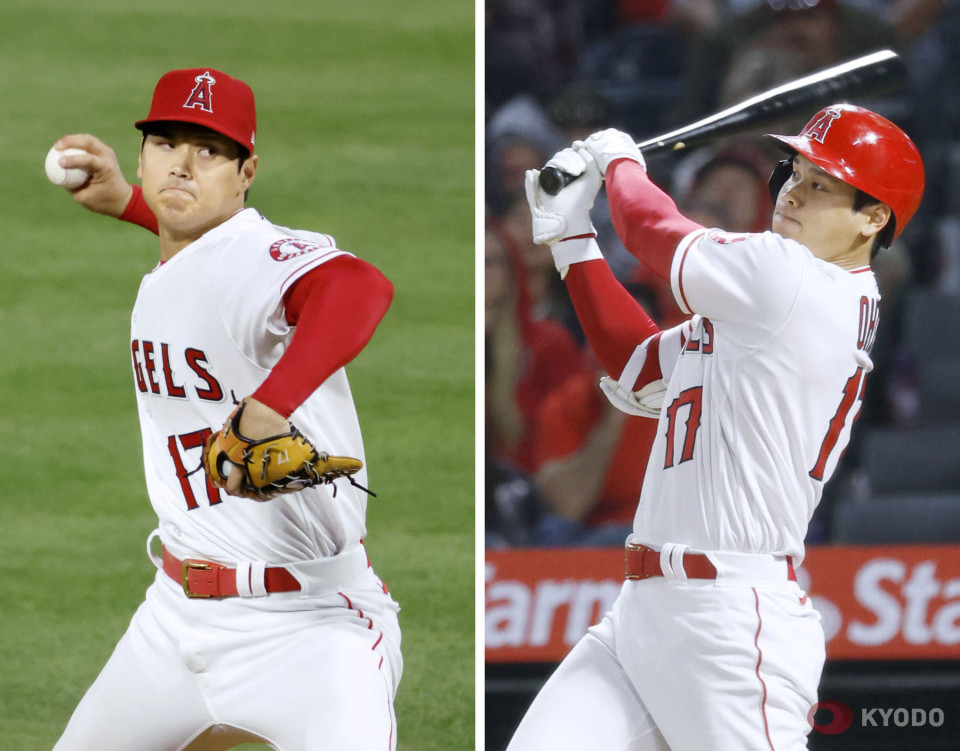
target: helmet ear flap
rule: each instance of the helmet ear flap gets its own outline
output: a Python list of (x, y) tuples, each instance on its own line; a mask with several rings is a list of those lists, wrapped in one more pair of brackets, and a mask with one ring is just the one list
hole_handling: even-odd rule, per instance
[(780, 160), (774, 169), (768, 181), (768, 185), (772, 201), (776, 203), (781, 188), (793, 172), (793, 157)]

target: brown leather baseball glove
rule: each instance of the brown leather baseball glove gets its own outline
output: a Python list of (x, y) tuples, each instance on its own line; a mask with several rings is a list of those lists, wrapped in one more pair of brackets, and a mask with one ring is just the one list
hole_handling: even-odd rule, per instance
[(228, 418), (222, 429), (209, 437), (204, 445), (203, 458), (204, 469), (213, 486), (226, 489), (228, 476), (235, 470), (243, 473), (241, 492), (242, 496), (258, 500), (268, 500), (282, 494), (297, 492), (316, 485), (329, 483), (346, 476), (352, 484), (368, 492), (350, 477), (364, 467), (361, 460), (350, 457), (332, 456), (325, 452), (319, 452), (307, 438), (291, 423), (289, 432), (257, 440), (245, 438), (238, 429), (244, 406), (242, 402)]

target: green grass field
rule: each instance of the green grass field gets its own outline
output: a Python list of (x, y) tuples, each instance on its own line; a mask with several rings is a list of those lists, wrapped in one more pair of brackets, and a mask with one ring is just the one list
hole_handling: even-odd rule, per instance
[(396, 300), (373, 340), (348, 369), (363, 427), (372, 487), (380, 496), (370, 502), (368, 551), (402, 607), (405, 670), (396, 705), (401, 749), (466, 749), (474, 747), (474, 4), (439, 0), (322, 2), (232, 0), (217, 4), (174, 0), (151, 6), (120, 0), (5, 0), (0, 11), (0, 189), (4, 222), (0, 285), (0, 444), (2, 527), (0, 547), (0, 748), (30, 751), (51, 748), (83, 693), (111, 652), (154, 574), (143, 547), (155, 519), (145, 493), (129, 353), (129, 314), (140, 279), (157, 262), (157, 240), (146, 231), (87, 213), (43, 177), (43, 156), (61, 134), (90, 131), (113, 146), (129, 179), (134, 179), (139, 139), (132, 122), (145, 115), (156, 78), (173, 67), (209, 66), (223, 69), (249, 82), (258, 96), (260, 169), (249, 202), (276, 223), (328, 232), (345, 248), (374, 263), (395, 283)]

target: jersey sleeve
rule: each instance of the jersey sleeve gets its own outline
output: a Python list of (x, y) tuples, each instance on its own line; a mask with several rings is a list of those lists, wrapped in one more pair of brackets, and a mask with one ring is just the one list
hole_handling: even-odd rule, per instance
[(709, 319), (771, 331), (776, 330), (786, 318), (796, 299), (804, 276), (804, 266), (810, 251), (771, 232), (759, 234), (739, 234), (710, 229), (706, 232), (693, 232), (681, 242), (674, 257), (671, 269), (671, 287), (676, 300), (684, 312), (699, 314)]
[(351, 255), (337, 248), (332, 237), (315, 235), (307, 239), (274, 232), (252, 232), (241, 236), (238, 240), (222, 250), (215, 266), (217, 302), (224, 325), (235, 344), (251, 362), (266, 370), (272, 368), (282, 353), (291, 330), (284, 311), (284, 297), (296, 282), (311, 271), (336, 258)]
[(393, 285), (372, 265), (346, 253), (312, 270), (297, 281), (284, 298), (286, 321), (296, 327), (288, 346), (265, 380), (252, 396), (287, 417), (336, 371), (349, 363), (367, 344), (387, 310), (393, 298)]

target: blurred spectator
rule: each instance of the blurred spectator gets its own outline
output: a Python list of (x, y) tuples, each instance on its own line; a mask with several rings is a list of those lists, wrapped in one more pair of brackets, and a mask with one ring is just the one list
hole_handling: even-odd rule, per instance
[(507, 464), (492, 457), (488, 446), (485, 473), (485, 548), (499, 548), (532, 545), (535, 528), (543, 516), (544, 505), (537, 486), (530, 478)]
[(485, 0), (485, 91), (487, 111), (491, 112), (520, 93), (532, 93), (544, 103), (555, 96), (569, 79), (579, 53), (582, 35), (582, 2), (578, 0)]
[(727, 142), (715, 148), (696, 151), (676, 169), (671, 193), (685, 215), (707, 227), (717, 227), (734, 232), (761, 232), (769, 230), (773, 206), (768, 187), (769, 177), (780, 155), (775, 156), (753, 141), (739, 139)]
[(513, 256), (519, 264), (523, 277), (523, 289), (531, 318), (537, 320), (549, 319), (567, 325), (573, 317), (572, 307), (562, 281), (557, 273), (551, 253), (546, 246), (535, 244), (532, 239), (530, 210), (525, 198), (519, 198), (509, 209), (500, 221), (499, 228)]
[[(532, 423), (545, 396), (571, 375), (586, 367), (583, 354), (570, 332), (561, 323), (547, 318), (535, 319), (532, 314), (531, 298), (527, 286), (527, 273), (508, 235), (498, 230), (495, 222), (488, 222), (485, 234), (485, 267), (486, 428), (493, 457), (523, 472), (533, 469), (533, 446)], [(550, 259), (550, 254), (540, 247), (540, 253)]]
[(567, 144), (560, 133), (552, 124), (544, 112), (531, 99), (522, 97), (512, 101), (496, 114), (487, 127), (487, 166), (486, 201), (491, 211), (496, 215), (501, 216), (516, 202), (524, 199), (524, 178), (526, 170), (540, 168), (549, 157)]
[(672, 26), (686, 33), (691, 33), (714, 27), (718, 21), (722, 3), (715, 0), (594, 0), (586, 4), (584, 20), (585, 28), (585, 37), (589, 40), (612, 33), (621, 28), (633, 25), (651, 25)]
[(598, 387), (601, 372), (580, 372), (569, 378), (543, 401), (538, 414), (535, 445), (537, 470), (534, 476), (549, 512), (539, 520), (532, 542), (542, 546), (621, 546), (630, 532), (651, 448), (657, 429), (657, 420), (629, 416), (610, 405)]
[(724, 11), (716, 28), (691, 46), (688, 69), (685, 105), (679, 114), (682, 121), (698, 118), (741, 100), (752, 94), (788, 80), (879, 49), (896, 46), (899, 40), (891, 24), (873, 13), (867, 12), (840, 0), (768, 0), (748, 10)]
[(615, 107), (608, 97), (597, 91), (595, 87), (579, 81), (575, 81), (550, 103), (549, 113), (557, 127), (563, 132), (564, 146), (576, 140), (583, 139), (599, 129), (618, 126)]

